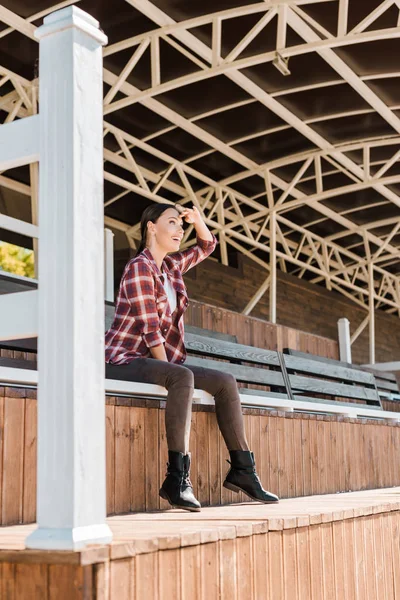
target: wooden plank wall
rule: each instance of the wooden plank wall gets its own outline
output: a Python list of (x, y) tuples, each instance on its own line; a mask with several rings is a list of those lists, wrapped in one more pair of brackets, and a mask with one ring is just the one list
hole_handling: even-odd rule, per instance
[(286, 347), (290, 347), (291, 349), (318, 355), (323, 357), (335, 359), (339, 358), (338, 344), (335, 340), (304, 332), (293, 328), (272, 324), (264, 320), (248, 316), (229, 310), (192, 300), (185, 315), (185, 324), (237, 336), (237, 342), (261, 348), (281, 351)]
[[(110, 600), (133, 600), (147, 596), (153, 600), (233, 600), (289, 600), (303, 599), (332, 600), (336, 598), (353, 600), (374, 599), (397, 600), (400, 593), (400, 554), (398, 540), (400, 521), (399, 511), (286, 529), (277, 522), (276, 530), (251, 536), (247, 534), (202, 545), (182, 547), (110, 562), (109, 575)], [(103, 572), (97, 584), (100, 589), (102, 580), (107, 586), (107, 577)]]
[(37, 410), (36, 391), (22, 388), (0, 388), (0, 505), (1, 525), (16, 523), (27, 523), (34, 522), (36, 517), (36, 460), (37, 438)]
[(382, 400), (382, 406), (384, 410), (395, 412), (400, 412), (400, 401)]
[(37, 357), (36, 353), (28, 352), (24, 352), (13, 350), (9, 350), (0, 348), (0, 358), (12, 358), (22, 360), (32, 361), (36, 363), (37, 361)]
[(294, 600), (372, 599), (397, 600), (400, 596), (400, 552), (399, 541), (400, 515), (399, 510), (374, 514), (361, 514), (356, 518), (341, 514), (334, 520), (332, 515), (324, 522), (306, 519), (300, 524), (296, 518), (284, 520), (295, 522), (286, 528), (283, 519), (271, 519), (268, 530), (252, 531), (251, 525), (240, 527), (212, 542), (201, 543), (197, 534), (178, 548), (173, 543), (164, 550), (148, 551), (83, 566), (79, 564), (49, 564), (49, 559), (41, 564), (11, 562), (0, 562), (0, 598), (12, 600), (140, 600), (144, 598), (151, 600)]
[[(315, 416), (254, 409), (244, 409), (245, 424), (250, 447), (255, 452), (258, 472), (265, 487), (283, 498), (356, 490), (389, 487), (400, 484), (400, 472), (397, 467), (400, 447), (400, 424), (325, 416)], [(138, 400), (127, 398), (106, 398), (107, 487), (107, 514), (118, 514), (131, 511), (147, 511), (167, 508), (166, 502), (159, 498), (158, 491), (166, 469), (167, 452), (164, 421), (165, 402)], [(36, 402), (33, 391), (0, 387), (0, 446), (0, 506), (1, 524), (29, 523), (35, 521), (36, 489)], [(213, 407), (194, 406), (190, 446), (192, 457), (192, 479), (196, 495), (203, 505), (217, 505), (244, 500), (244, 496), (234, 494), (221, 486), (228, 467), (226, 461), (228, 454), (218, 430)]]
[(107, 597), (95, 593), (93, 581), (95, 570), (94, 565), (80, 566), (73, 564), (54, 564), (10, 563), (5, 562), (0, 565), (0, 598), (6, 600), (99, 600)]

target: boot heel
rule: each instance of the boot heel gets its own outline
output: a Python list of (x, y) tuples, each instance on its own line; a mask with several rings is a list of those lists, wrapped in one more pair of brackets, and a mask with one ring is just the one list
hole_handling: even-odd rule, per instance
[(163, 489), (161, 487), (159, 491), (159, 496), (165, 500), (169, 501), (169, 499), (167, 495)]
[(254, 454), (248, 450), (229, 450), (230, 458), (230, 470), (227, 475), (223, 486), (235, 492), (241, 491), (252, 499), (267, 504), (279, 502), (279, 498), (274, 494), (263, 489), (261, 482), (256, 472), (255, 467)]
[(242, 490), (233, 484), (228, 482), (224, 482), (223, 487), (225, 487), (227, 489), (236, 493), (238, 493)]

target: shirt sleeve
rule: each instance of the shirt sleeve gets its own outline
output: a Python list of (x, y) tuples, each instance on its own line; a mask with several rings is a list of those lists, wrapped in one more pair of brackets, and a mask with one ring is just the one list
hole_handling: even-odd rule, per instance
[(173, 260), (177, 263), (182, 274), (186, 273), (190, 269), (194, 267), (205, 259), (214, 251), (217, 244), (217, 239), (212, 233), (213, 241), (202, 240), (197, 235), (197, 243), (193, 246), (181, 252), (178, 252), (170, 255)]
[(160, 321), (155, 300), (156, 296), (154, 284), (154, 279), (150, 268), (142, 262), (132, 262), (127, 269), (123, 281), (123, 287), (128, 301), (130, 305), (130, 312), (134, 319), (135, 325), (138, 331), (142, 336), (145, 343), (148, 348), (154, 347), (163, 344), (165, 340), (160, 331)]

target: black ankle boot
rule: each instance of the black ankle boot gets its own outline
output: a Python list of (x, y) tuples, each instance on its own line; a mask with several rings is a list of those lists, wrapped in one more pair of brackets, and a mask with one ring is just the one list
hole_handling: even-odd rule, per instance
[(190, 511), (197, 512), (201, 510), (201, 506), (197, 499), (195, 498), (191, 482), (189, 478), (190, 466), (190, 454), (185, 455), (180, 452), (168, 451), (169, 462), (167, 464), (167, 471), (166, 478), (159, 492), (160, 496), (171, 504), (175, 508), (180, 508)]
[(241, 491), (254, 500), (265, 503), (275, 503), (279, 502), (279, 498), (275, 495), (264, 490), (255, 469), (254, 454), (249, 451), (233, 451), (229, 451), (231, 461), (227, 461), (232, 465), (227, 475), (223, 486), (228, 489), (237, 493)]

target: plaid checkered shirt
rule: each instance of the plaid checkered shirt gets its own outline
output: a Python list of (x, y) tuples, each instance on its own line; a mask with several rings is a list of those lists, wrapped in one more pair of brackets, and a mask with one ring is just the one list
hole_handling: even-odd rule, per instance
[(215, 249), (217, 241), (214, 235), (213, 240), (208, 241), (197, 238), (197, 244), (183, 251), (167, 255), (163, 262), (162, 269), (171, 282), (177, 294), (177, 307), (171, 316), (167, 295), (162, 280), (162, 275), (148, 248), (127, 263), (121, 280), (113, 322), (105, 337), (105, 354), (106, 362), (114, 364), (126, 364), (137, 358), (151, 358), (150, 348), (164, 343), (168, 361), (174, 363), (185, 363), (186, 353), (184, 342), (184, 332), (183, 315), (189, 304), (186, 288), (182, 275), (207, 258)]

